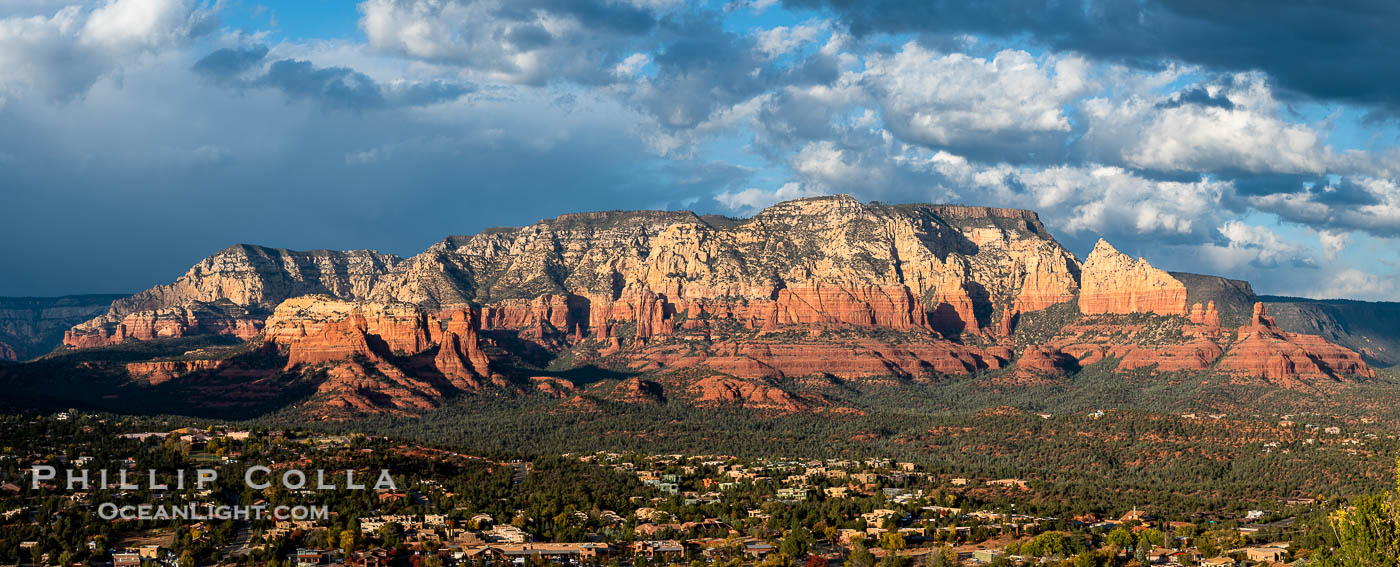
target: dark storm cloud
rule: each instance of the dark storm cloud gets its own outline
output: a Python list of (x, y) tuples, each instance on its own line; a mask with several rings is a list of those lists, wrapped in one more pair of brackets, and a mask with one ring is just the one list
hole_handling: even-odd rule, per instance
[(202, 58), (193, 66), (193, 70), (203, 76), (218, 80), (227, 80), (238, 76), (260, 65), (269, 51), (268, 47), (263, 45), (245, 47), (225, 48), (217, 50)]
[(1393, 27), (1400, 21), (1400, 3), (1389, 0), (1344, 0), (1328, 2), (1304, 2), (1189, 0), (1096, 0), (1029, 2), (1010, 0), (971, 2), (961, 0), (785, 0), (791, 8), (830, 8), (854, 34), (915, 33), (949, 37), (967, 33), (1006, 38), (1029, 37), (1032, 41), (1052, 49), (1076, 51), (1104, 60), (1152, 68), (1177, 60), (1226, 71), (1263, 70), (1287, 91), (1320, 99), (1380, 107), (1389, 115), (1400, 110), (1400, 36)]
[(840, 72), (833, 56), (818, 52), (799, 56), (792, 60), (765, 58), (755, 47), (755, 38), (726, 31), (715, 13), (665, 19), (658, 30), (662, 46), (652, 60), (656, 73), (634, 97), (634, 101), (666, 127), (676, 129), (689, 129), (701, 123), (713, 113), (767, 92), (779, 92), (786, 87), (797, 87), (835, 82)]
[(377, 83), (366, 75), (345, 67), (317, 67), (308, 61), (286, 59), (273, 62), (265, 76), (258, 80), (256, 84), (278, 88), (292, 98), (312, 99), (332, 107), (360, 110), (382, 107), (387, 103)]
[(1238, 194), (1244, 197), (1284, 193), (1292, 193), (1303, 189), (1305, 184), (1317, 182), (1317, 176), (1303, 174), (1247, 174), (1223, 175), (1221, 177), (1232, 181)]
[(1170, 99), (1159, 104), (1158, 108), (1173, 108), (1185, 105), (1192, 105), (1222, 108), (1228, 110), (1236, 107), (1231, 100), (1221, 92), (1213, 96), (1204, 87), (1194, 87), (1174, 94)]
[(515, 27), (503, 33), (504, 40), (510, 43), (516, 50), (527, 51), (547, 46), (552, 42), (553, 38), (550, 33), (541, 26), (532, 24)]
[(330, 108), (354, 110), (369, 110), (408, 106), (420, 106), (455, 99), (473, 91), (473, 86), (438, 80), (424, 83), (382, 85), (363, 73), (347, 67), (319, 67), (308, 61), (289, 59), (274, 60), (262, 76), (249, 80), (241, 79), (243, 75), (262, 65), (269, 50), (265, 45), (219, 49), (200, 59), (192, 68), (197, 74), (223, 84), (232, 84), (242, 88), (274, 88), (297, 100), (311, 100)]
[[(0, 208), (0, 255), (13, 269), (0, 279), (0, 295), (49, 295), (96, 292), (133, 292), (175, 278), (200, 259), (237, 241), (298, 249), (372, 249), (412, 256), (448, 234), (472, 234), (488, 226), (521, 225), (573, 211), (679, 207), (693, 197), (740, 185), (753, 172), (725, 164), (651, 159), (627, 124), (584, 107), (570, 112), (522, 94), (427, 117), (392, 107), (364, 113), (322, 112), (313, 104), (284, 105), (274, 97), (245, 96), (218, 86), (199, 86), (169, 98), (161, 109), (114, 117), (86, 107), (72, 109), (75, 123), (29, 139), (0, 137), (0, 180), (0, 186), (17, 188)], [(181, 142), (174, 124), (197, 114), (231, 156), (222, 161), (150, 162), (150, 151)], [(0, 131), (35, 132), (42, 113), (0, 112)], [(100, 141), (78, 125), (101, 115), (113, 126)], [(302, 69), (281, 76), (305, 80), (345, 76), (343, 71), (321, 74)], [(574, 133), (547, 145), (539, 139), (547, 127)], [(102, 150), (85, 159), (73, 159), (69, 143)], [(351, 160), (346, 157), (384, 146), (369, 159)], [(131, 95), (151, 97), (152, 88)]]

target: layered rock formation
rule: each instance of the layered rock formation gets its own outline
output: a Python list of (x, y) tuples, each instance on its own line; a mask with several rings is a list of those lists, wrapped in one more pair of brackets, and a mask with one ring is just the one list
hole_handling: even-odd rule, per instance
[(196, 372), (216, 369), (222, 364), (222, 360), (198, 359), (188, 360), (154, 361), (126, 363), (125, 370), (132, 379), (152, 386), (161, 384)]
[(705, 404), (737, 405), (757, 409), (790, 412), (802, 411), (813, 407), (813, 403), (774, 386), (759, 381), (741, 380), (725, 377), (708, 377), (697, 382), (693, 387), (698, 403)]
[[(443, 333), (438, 354), (435, 359), (435, 367), (457, 387), (465, 391), (479, 391), (484, 385), (484, 380), (493, 378), (489, 358), (480, 344), (477, 327), (471, 309), (455, 310), (447, 324), (447, 329)], [(550, 391), (556, 391), (560, 389), (555, 386)]]
[[(371, 252), (296, 252), (247, 246), (234, 246), (202, 262), (176, 281), (113, 303), (108, 313), (71, 329), (65, 341), (74, 348), (213, 332), (264, 341), (286, 358), (276, 368), (317, 385), (307, 410), (319, 416), (380, 412), (409, 413), (438, 406), (448, 395), (534, 390), (558, 397), (594, 395), (552, 372), (592, 368), (625, 378), (606, 391), (613, 400), (650, 403), (728, 404), (773, 411), (798, 411), (829, 406), (792, 386), (810, 380), (931, 383), (943, 377), (1016, 367), (1003, 375), (1024, 382), (1061, 376), (1110, 358), (1122, 370), (1220, 372), (1278, 383), (1371, 376), (1356, 354), (1316, 337), (1284, 332), (1261, 312), (1244, 328), (1232, 328), (1242, 297), (1253, 297), (1246, 283), (1207, 276), (1165, 273), (1100, 241), (1083, 265), (1057, 243), (1030, 211), (959, 206), (863, 204), (843, 195), (780, 203), (746, 220), (655, 211), (571, 214), (520, 228), (492, 228), (472, 237), (450, 237), (405, 261)], [(154, 385), (192, 373), (223, 370), (155, 361), (127, 367), (132, 376)]]
[(744, 221), (674, 212), (612, 212), (566, 215), (520, 229), (492, 229), (475, 236), (450, 238), (396, 267), (375, 286), (371, 296), (438, 308), (472, 302), (493, 308), (483, 313), (483, 328), (518, 327), (542, 320), (567, 333), (575, 325), (599, 331), (611, 321), (635, 320), (644, 313), (642, 334), (661, 332), (670, 312), (697, 318), (703, 312), (757, 326), (823, 322), (910, 328), (935, 326), (953, 334), (981, 331), (978, 310), (988, 314), (997, 301), (1018, 301), (1030, 310), (1074, 298), (1078, 262), (1049, 236), (1033, 212), (972, 207), (865, 205), (845, 196), (784, 202)]
[(1153, 267), (1143, 259), (1133, 260), (1101, 238), (1083, 264), (1079, 302), (1080, 311), (1086, 314), (1125, 313), (1153, 313), (1165, 315), (1186, 315), (1186, 286), (1166, 272)]
[(1240, 375), (1262, 378), (1271, 383), (1288, 386), (1314, 386), (1321, 382), (1348, 380), (1354, 378), (1375, 378), (1375, 374), (1356, 352), (1328, 342), (1318, 336), (1290, 333), (1280, 330), (1273, 318), (1269, 316), (1263, 303), (1256, 303), (1250, 323), (1238, 330), (1239, 339), (1220, 361), (1217, 369)]
[(61, 344), (65, 332), (68, 328), (99, 315), (107, 310), (113, 301), (123, 297), (118, 295), (78, 295), (48, 298), (12, 297), (0, 298), (0, 360), (24, 360), (44, 355), (52, 351)]
[(374, 336), (390, 352), (414, 354), (424, 351), (436, 342), (442, 331), (437, 320), (415, 305), (403, 303), (384, 303), (365, 301), (346, 301), (323, 295), (313, 295), (288, 299), (277, 306), (266, 322), (265, 336), (268, 341), (294, 347), (303, 343), (313, 343), (312, 338), (322, 335), (328, 326), (342, 322), (353, 316), (362, 319), (365, 333)]
[(364, 298), (378, 278), (399, 262), (398, 257), (370, 251), (315, 251), (303, 252), (249, 245), (235, 245), (204, 259), (171, 284), (158, 286), (112, 302), (105, 314), (75, 326), (66, 333), (63, 344), (78, 347), (104, 346), (132, 339), (140, 340), (194, 334), (231, 334), (246, 338), (257, 334), (272, 309), (285, 299), (310, 294), (323, 294), (342, 299)]
[(644, 321), (639, 337), (666, 332), (664, 321), (673, 313), (708, 309), (757, 326), (826, 322), (906, 328), (934, 328), (950, 336), (982, 332), (995, 305), (1012, 302), (1022, 312), (1074, 299), (1077, 289), (1078, 261), (1050, 237), (1033, 211), (930, 205), (865, 205), (845, 195), (781, 203), (748, 220), (698, 216), (687, 212), (609, 212), (566, 215), (523, 228), (491, 229), (471, 237), (450, 237), (407, 261), (371, 252), (301, 252), (244, 245), (234, 246), (204, 260), (170, 285), (159, 286), (114, 303), (107, 314), (72, 328), (64, 343), (84, 347), (199, 333), (256, 334), (273, 307), (288, 298), (318, 293), (340, 299), (408, 302), (433, 310), (470, 305), (484, 306), (482, 328), (515, 328), (547, 322), (557, 330), (582, 333), (611, 321)]
[(1026, 347), (1016, 362), (1018, 370), (1034, 374), (1047, 374), (1056, 375), (1063, 374), (1077, 367), (1077, 360), (1057, 349), (1033, 345)]
[(1341, 300), (1315, 300), (1281, 297), (1262, 297), (1271, 316), (1276, 319), (1279, 328), (1288, 332), (1321, 336), (1328, 341), (1354, 350), (1370, 361), (1385, 366), (1400, 364), (1400, 302), (1372, 302)]
[[(414, 304), (340, 300), (327, 296), (306, 296), (285, 300), (267, 321), (265, 340), (287, 350), (286, 371), (305, 373), (323, 371), (326, 378), (319, 384), (314, 406), (324, 412), (349, 411), (362, 413), (430, 409), (454, 392), (479, 392), (491, 382), (504, 387), (503, 378), (491, 373), (489, 360), (480, 344), (470, 310), (456, 310), (445, 323)], [(435, 346), (439, 351), (427, 361), (412, 362), (427, 357)]]
[[(195, 304), (189, 307), (174, 307), (129, 313), (113, 324), (85, 322), (64, 333), (63, 345), (81, 348), (101, 347), (120, 343), (126, 340), (149, 340), (161, 338), (174, 338), (197, 334), (216, 334), (231, 335), (246, 340), (258, 335), (263, 326), (263, 320), (236, 306), (226, 306), (216, 309), (206, 305)], [(99, 318), (109, 317), (110, 313)]]

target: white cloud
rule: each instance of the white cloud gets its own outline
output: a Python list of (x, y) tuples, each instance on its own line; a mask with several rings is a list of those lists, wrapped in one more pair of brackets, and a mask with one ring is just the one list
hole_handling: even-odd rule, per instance
[(1348, 230), (1362, 230), (1378, 236), (1400, 236), (1400, 184), (1396, 180), (1357, 176), (1343, 178), (1340, 185), (1315, 186), (1291, 193), (1280, 193), (1250, 197), (1248, 201), (1255, 209), (1276, 214), (1285, 220), (1321, 228)]
[(779, 26), (769, 29), (761, 30), (756, 33), (755, 48), (768, 59), (775, 58), (801, 47), (814, 42), (827, 26), (824, 22), (805, 24), (791, 27)]
[(1233, 253), (1243, 253), (1243, 258), (1264, 266), (1274, 266), (1284, 262), (1290, 262), (1296, 265), (1309, 265), (1313, 262), (1304, 255), (1304, 250), (1298, 245), (1287, 241), (1267, 227), (1248, 224), (1238, 220), (1231, 220), (1219, 227), (1218, 231), (1227, 241), (1226, 248)]
[(943, 55), (909, 42), (893, 55), (869, 55), (861, 80), (883, 110), (887, 127), (903, 138), (919, 143), (945, 146), (963, 143), (984, 144), (991, 137), (1004, 137), (1009, 140), (1044, 134), (1066, 135), (1072, 129), (1064, 111), (1065, 104), (1089, 92), (1092, 85), (1087, 62), (1074, 57), (1053, 58), (1040, 65), (1025, 51), (1006, 50), (987, 60), (956, 53)]
[(1338, 232), (1326, 230), (1318, 231), (1319, 241), (1329, 262), (1336, 260), (1337, 256), (1347, 245), (1350, 240), (1351, 234), (1346, 232)]
[(961, 188), (963, 198), (977, 197), (981, 200), (1039, 210), (1049, 225), (1071, 233), (1089, 232), (1112, 236), (1134, 236), (1153, 235), (1192, 239), (1207, 239), (1214, 220), (1226, 214), (1221, 205), (1221, 199), (1233, 189), (1231, 183), (1208, 179), (1191, 182), (1167, 181), (1148, 179), (1121, 168), (1091, 164), (1083, 166), (1057, 166), (1042, 168), (1015, 168), (1006, 164), (980, 165), (945, 151), (914, 162), (939, 174), (955, 189)]
[(119, 68), (132, 57), (146, 51), (176, 45), (203, 31), (205, 26), (214, 20), (213, 9), (197, 9), (186, 0), (111, 0), (91, 11), (76, 3), (56, 10), (52, 16), (14, 16), (0, 19), (0, 89), (34, 88), (51, 99), (70, 99), (82, 95), (102, 76)]
[(207, 21), (210, 15), (205, 12), (194, 10), (191, 0), (110, 0), (107, 4), (92, 11), (85, 22), (82, 34), (83, 40), (110, 49), (148, 48), (174, 42), (188, 37), (197, 26)]
[(380, 51), (457, 67), (472, 79), (509, 83), (542, 84), (556, 77), (591, 82), (607, 82), (634, 34), (644, 33), (648, 26), (641, 24), (652, 17), (650, 10), (671, 6), (669, 2), (608, 3), (593, 7), (590, 17), (597, 21), (583, 21), (576, 4), (565, 2), (550, 8), (516, 9), (506, 0), (366, 0), (359, 4), (361, 30), (365, 32), (370, 47)]
[[(1094, 98), (1081, 105), (1089, 124), (1082, 143), (1099, 159), (1116, 160), (1133, 167), (1163, 171), (1207, 172), (1212, 171), (1244, 171), (1258, 173), (1321, 174), (1338, 165), (1340, 158), (1326, 145), (1324, 133), (1310, 125), (1286, 121), (1277, 116), (1280, 106), (1262, 77), (1254, 74), (1237, 75), (1229, 85), (1194, 85), (1164, 95), (1141, 89), (1132, 89), (1122, 96)], [(1154, 76), (1143, 76), (1139, 81), (1153, 81)]]
[(629, 79), (637, 75), (652, 60), (648, 54), (639, 52), (631, 54), (613, 68), (612, 74), (619, 78)]
[(715, 200), (730, 211), (747, 214), (751, 214), (779, 202), (801, 198), (828, 194), (820, 190), (806, 187), (799, 183), (789, 182), (774, 190), (768, 190), (756, 188), (750, 188), (740, 191), (725, 191), (716, 195)]
[(1400, 277), (1392, 275), (1379, 275), (1352, 268), (1347, 268), (1329, 276), (1324, 282), (1307, 295), (1317, 298), (1348, 298), (1381, 301), (1400, 301)]

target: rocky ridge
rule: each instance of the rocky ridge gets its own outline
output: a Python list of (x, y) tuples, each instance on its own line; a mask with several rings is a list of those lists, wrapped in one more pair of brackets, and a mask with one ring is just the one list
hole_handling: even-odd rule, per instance
[[(231, 247), (202, 262), (175, 282), (114, 303), (109, 313), (72, 328), (66, 342), (75, 348), (210, 332), (263, 342), (286, 357), (280, 372), (320, 378), (308, 410), (320, 417), (365, 413), (410, 413), (439, 406), (444, 398), (465, 393), (539, 391), (555, 397), (584, 395), (573, 382), (537, 374), (541, 368), (599, 368), (627, 377), (610, 386), (609, 399), (642, 403), (679, 399), (689, 403), (737, 405), (767, 411), (804, 411), (824, 407), (825, 399), (801, 391), (801, 379), (812, 376), (877, 384), (895, 381), (932, 383), (941, 377), (1012, 368), (1008, 378), (1021, 383), (1069, 377), (1081, 367), (1109, 360), (1124, 370), (1211, 371), (1297, 388), (1373, 377), (1360, 355), (1316, 337), (1285, 332), (1259, 312), (1245, 329), (1223, 325), (1238, 309), (1234, 295), (1219, 306), (1200, 289), (1243, 291), (1229, 280), (1176, 277), (1100, 242), (1083, 264), (1057, 243), (1031, 211), (958, 206), (865, 204), (841, 195), (780, 203), (746, 220), (657, 211), (573, 213), (520, 228), (490, 229), (471, 237), (449, 237), (406, 261), (372, 252), (300, 252), (244, 246)], [(1030, 345), (1017, 321), (1048, 308), (1077, 310), (1073, 317)], [(215, 369), (160, 365), (129, 367), (130, 375), (162, 382)]]
[(251, 245), (234, 245), (202, 260), (171, 284), (158, 286), (112, 302), (106, 313), (74, 326), (64, 334), (63, 345), (77, 347), (95, 347), (116, 344), (129, 339), (144, 340), (200, 334), (230, 334), (246, 339), (257, 335), (270, 311), (285, 299), (312, 294), (324, 294), (339, 298), (352, 299), (366, 296), (375, 281), (401, 260), (397, 257), (370, 251), (316, 251), (302, 252)]
[(118, 295), (77, 295), (49, 298), (13, 297), (0, 298), (0, 360), (25, 360), (47, 354), (60, 344), (65, 331), (75, 325), (99, 315), (107, 310), (112, 302), (123, 297)]

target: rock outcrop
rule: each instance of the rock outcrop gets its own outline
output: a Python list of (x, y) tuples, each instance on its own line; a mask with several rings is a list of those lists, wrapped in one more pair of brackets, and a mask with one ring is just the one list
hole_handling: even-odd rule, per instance
[(193, 359), (191, 360), (154, 361), (126, 363), (125, 369), (132, 380), (141, 382), (153, 386), (200, 371), (217, 369), (222, 364), (222, 360)]
[(294, 347), (303, 343), (310, 344), (330, 326), (354, 317), (363, 322), (364, 332), (383, 344), (387, 353), (416, 354), (430, 348), (440, 338), (441, 323), (416, 305), (401, 303), (385, 303), (366, 301), (348, 301), (322, 295), (313, 295), (288, 299), (277, 306), (266, 322), (264, 334), (267, 341)]
[(1208, 275), (1195, 274), (1182, 272), (1170, 272), (1171, 276), (1186, 286), (1188, 305), (1200, 304), (1207, 307), (1213, 302), (1221, 325), (1234, 328), (1247, 323), (1254, 303), (1258, 300), (1249, 282)]
[(1192, 323), (1218, 329), (1221, 325), (1220, 313), (1217, 309), (1214, 301), (1210, 301), (1204, 308), (1200, 303), (1195, 303), (1192, 308), (1188, 318)]
[(1017, 370), (1035, 374), (1062, 375), (1077, 367), (1077, 360), (1057, 349), (1034, 345), (1025, 348), (1016, 362)]
[(303, 252), (249, 245), (235, 245), (204, 259), (171, 284), (158, 286), (112, 302), (106, 313), (75, 326), (66, 333), (63, 344), (78, 347), (104, 346), (132, 339), (139, 340), (193, 334), (232, 334), (242, 337), (256, 335), (271, 310), (285, 299), (304, 295), (321, 294), (343, 299), (364, 298), (376, 280), (399, 261), (398, 257), (370, 251), (315, 251)]
[(611, 396), (614, 400), (626, 403), (647, 405), (661, 403), (665, 401), (663, 388), (656, 382), (639, 378), (630, 378), (620, 382), (613, 388)]
[(482, 388), (485, 380), (492, 377), (489, 358), (481, 346), (477, 328), (471, 310), (464, 309), (455, 311), (450, 317), (435, 359), (435, 367), (459, 389), (474, 392)]
[(1250, 323), (1238, 329), (1238, 339), (1221, 360), (1217, 369), (1243, 376), (1258, 377), (1275, 384), (1298, 387), (1314, 386), (1331, 381), (1348, 381), (1354, 378), (1373, 379), (1375, 374), (1355, 351), (1330, 343), (1315, 335), (1301, 335), (1280, 330), (1273, 318), (1269, 316), (1263, 303), (1256, 303)]
[(699, 381), (693, 386), (698, 404), (736, 405), (761, 410), (775, 410), (781, 412), (796, 412), (813, 408), (813, 403), (774, 386), (757, 381), (743, 380), (726, 377), (708, 377)]
[(161, 338), (174, 338), (197, 334), (214, 334), (231, 335), (246, 341), (260, 334), (263, 325), (262, 319), (229, 315), (226, 311), (210, 309), (203, 305), (196, 305), (191, 307), (174, 307), (129, 313), (113, 325), (101, 325), (84, 327), (92, 322), (85, 323), (67, 331), (62, 339), (65, 345), (80, 348), (101, 347), (120, 343), (126, 340), (149, 340)]
[(41, 356), (50, 352), (61, 345), (65, 331), (75, 325), (106, 312), (113, 302), (124, 297), (117, 295), (76, 295), (49, 298), (15, 297), (0, 298), (0, 360), (25, 360)]
[[(412, 411), (436, 407), (453, 392), (478, 392), (489, 385), (505, 386), (503, 377), (491, 373), (489, 359), (482, 348), (470, 310), (459, 310), (450, 314), (444, 329), (442, 321), (413, 304), (339, 300), (328, 296), (305, 296), (285, 300), (267, 321), (265, 341), (287, 349), (286, 371), (301, 373), (323, 371), (326, 379), (319, 384), (313, 407), (324, 416), (343, 418), (349, 414)], [(412, 365), (417, 356), (427, 357), (434, 345), (439, 349), (430, 361)], [(393, 358), (407, 358), (409, 365), (403, 368)], [(436, 372), (424, 373), (424, 368), (433, 368)]]
[(1153, 267), (1143, 259), (1134, 260), (1118, 250), (1101, 238), (1082, 266), (1079, 306), (1081, 312), (1087, 314), (1124, 313), (1154, 313), (1164, 315), (1186, 315), (1186, 286), (1166, 272)]
[(1275, 318), (1280, 329), (1288, 332), (1321, 336), (1326, 340), (1356, 351), (1378, 366), (1389, 366), (1400, 364), (1400, 302), (1371, 302), (1344, 300), (1314, 300), (1299, 298), (1270, 297), (1263, 298), (1271, 316)]

